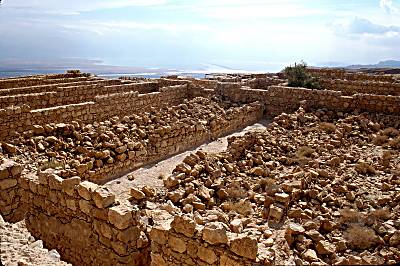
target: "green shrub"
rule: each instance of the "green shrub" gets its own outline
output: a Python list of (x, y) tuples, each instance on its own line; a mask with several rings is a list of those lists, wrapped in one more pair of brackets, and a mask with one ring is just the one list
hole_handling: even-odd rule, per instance
[(76, 75), (81, 74), (81, 71), (77, 69), (75, 70), (67, 70), (67, 74), (75, 74)]
[(307, 73), (306, 69), (307, 67), (306, 63), (302, 62), (298, 64), (296, 62), (294, 66), (289, 66), (284, 69), (284, 73), (288, 79), (288, 86), (293, 87), (303, 87), (311, 89), (321, 89), (321, 87), (318, 81), (318, 78), (314, 77), (308, 73)]

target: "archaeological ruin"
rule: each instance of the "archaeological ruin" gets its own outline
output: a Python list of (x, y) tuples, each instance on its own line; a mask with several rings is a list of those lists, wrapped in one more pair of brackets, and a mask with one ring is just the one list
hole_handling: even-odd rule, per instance
[(59, 260), (48, 265), (191, 265), (361, 265), (395, 264), (400, 262), (400, 78), (394, 75), (375, 75), (335, 69), (311, 69), (307, 72), (319, 79), (321, 90), (288, 87), (285, 74), (238, 74), (210, 75), (203, 79), (173, 76), (156, 79), (135, 78), (103, 79), (91, 74), (72, 73), (0, 79), (0, 244), (2, 264), (35, 266), (34, 262), (16, 260), (18, 253), (7, 244), (12, 239), (6, 231), (22, 221), (31, 236), (26, 242), (42, 241), (43, 247), (60, 255)]

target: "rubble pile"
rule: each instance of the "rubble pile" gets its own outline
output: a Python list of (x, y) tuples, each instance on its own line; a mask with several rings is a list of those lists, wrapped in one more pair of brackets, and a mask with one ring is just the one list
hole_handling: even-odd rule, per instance
[(39, 125), (35, 125), (33, 130), (27, 131), (7, 143), (2, 144), (3, 152), (16, 161), (25, 163), (29, 171), (43, 170), (52, 168), (60, 170), (60, 175), (65, 178), (76, 176), (85, 177), (109, 165), (128, 160), (142, 159), (147, 156), (151, 158), (159, 155), (161, 148), (166, 147), (172, 138), (180, 138), (183, 142), (185, 138), (199, 134), (206, 134), (230, 124), (230, 120), (235, 119), (240, 113), (244, 114), (260, 109), (260, 105), (256, 103), (242, 106), (229, 102), (225, 102), (217, 98), (210, 99), (198, 97), (179, 105), (160, 109), (153, 108), (150, 112), (137, 113), (131, 116), (115, 117), (107, 121), (97, 122), (86, 124), (76, 122)]
[[(202, 234), (202, 239), (209, 243), (225, 246), (238, 255), (263, 263), (307, 265), (324, 264), (394, 264), (400, 260), (400, 117), (377, 114), (340, 113), (324, 110), (307, 111), (300, 107), (296, 113), (277, 115), (264, 133), (251, 132), (242, 137), (231, 137), (226, 153), (209, 154), (198, 151), (185, 158), (184, 162), (176, 167), (173, 174), (164, 179), (165, 191), (161, 191), (154, 200), (159, 202), (163, 209), (176, 216), (182, 216), (195, 222), (192, 227)], [(240, 254), (246, 250), (254, 255)], [(237, 238), (249, 240), (235, 242)]]

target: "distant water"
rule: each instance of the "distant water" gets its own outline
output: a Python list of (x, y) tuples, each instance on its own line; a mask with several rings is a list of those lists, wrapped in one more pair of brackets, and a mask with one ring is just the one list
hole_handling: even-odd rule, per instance
[(33, 75), (50, 74), (54, 74), (65, 73), (65, 71), (59, 70), (61, 71), (53, 70), (40, 70), (34, 71), (36, 70), (17, 71), (6, 71), (0, 70), (0, 78), (16, 77)]
[[(93, 73), (98, 76), (104, 78), (112, 79), (116, 79), (122, 76), (134, 77), (153, 78), (160, 78), (161, 76), (172, 75), (178, 75), (191, 77), (198, 78), (204, 78), (205, 74), (203, 73), (178, 72), (172, 73), (161, 73), (163, 74), (157, 73), (103, 73), (99, 74)], [(24, 76), (35, 75), (52, 74), (56, 74), (65, 73), (65, 70), (40, 70), (34, 71), (36, 70), (16, 71), (4, 71), (0, 70), (0, 78), (19, 77)]]

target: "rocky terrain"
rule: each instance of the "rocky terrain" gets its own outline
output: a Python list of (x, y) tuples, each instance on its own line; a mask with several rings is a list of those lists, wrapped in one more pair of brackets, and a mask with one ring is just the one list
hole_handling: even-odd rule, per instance
[(60, 256), (56, 250), (50, 250), (50, 251), (43, 247), (42, 241), (34, 239), (26, 228), (23, 221), (14, 224), (6, 223), (0, 215), (0, 235), (1, 239), (0, 244), (0, 257), (2, 265), (10, 266), (19, 265), (17, 266), (52, 265), (71, 265), (60, 260)]
[(44, 170), (48, 168), (59, 169), (62, 177), (66, 178), (78, 175), (82, 176), (86, 175), (110, 165), (130, 159), (156, 155), (159, 153), (160, 139), (177, 136), (182, 132), (188, 135), (195, 131), (204, 131), (220, 127), (224, 124), (229, 124), (229, 120), (236, 116), (244, 108), (252, 108), (256, 106), (243, 106), (227, 101), (223, 101), (217, 98), (211, 99), (199, 97), (176, 106), (158, 110), (153, 108), (151, 112), (140, 113), (121, 118), (115, 117), (109, 121), (97, 122), (90, 124), (84, 124), (76, 122), (40, 125), (35, 125), (33, 130), (25, 132), (8, 143), (3, 144), (4, 153), (9, 157), (28, 166), (28, 171)]
[[(227, 236), (246, 235), (257, 240), (245, 248), (249, 253), (257, 254), (258, 261), (268, 263), (305, 265), (326, 264), (394, 264), (400, 261), (400, 155), (400, 121), (398, 116), (390, 116), (352, 113), (347, 114), (321, 110), (307, 112), (301, 108), (294, 114), (283, 114), (275, 118), (263, 133), (249, 133), (242, 137), (231, 137), (227, 152), (213, 154), (198, 151), (185, 158), (183, 163), (176, 167), (173, 174), (163, 180), (167, 190), (153, 198), (172, 214), (182, 213), (197, 224), (204, 226), (203, 239), (207, 241), (204, 230), (208, 230), (214, 239), (212, 243), (228, 243)], [(132, 197), (142, 201), (148, 193), (144, 187), (142, 191), (132, 188)]]

